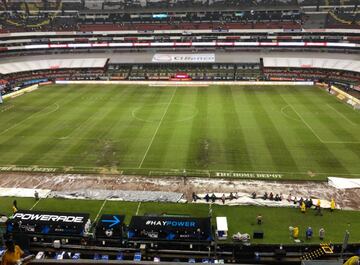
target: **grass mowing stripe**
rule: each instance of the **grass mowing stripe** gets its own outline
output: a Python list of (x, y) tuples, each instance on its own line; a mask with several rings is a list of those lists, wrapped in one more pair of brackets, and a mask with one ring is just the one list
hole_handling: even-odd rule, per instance
[(257, 121), (256, 116), (258, 111), (256, 107), (250, 99), (251, 95), (247, 89), (254, 89), (251, 87), (247, 88), (242, 88), (242, 95), (237, 101), (237, 111), (244, 117), (242, 122), (243, 122), (244, 133), (247, 140), (248, 149), (250, 158), (255, 171), (269, 171), (274, 172), (278, 171), (273, 162), (272, 157), (268, 148), (264, 148), (266, 145), (265, 139), (263, 137), (262, 131), (260, 125)]
[[(92, 91), (96, 89), (84, 87), (80, 89), (79, 93), (81, 93), (81, 99), (77, 105), (78, 111), (71, 112), (67, 112), (66, 123), (70, 125), (70, 129), (60, 132), (59, 138), (54, 145), (46, 151), (43, 155), (51, 158), (57, 157), (57, 150), (62, 150), (62, 152), (66, 151), (70, 146), (72, 142), (87, 140), (86, 138), (72, 137), (76, 135), (80, 135), (83, 131), (87, 131), (86, 127), (89, 123), (92, 127), (94, 121), (98, 116), (100, 112), (99, 109), (99, 105), (102, 104), (102, 101), (98, 101), (99, 96), (95, 96), (97, 91)], [(90, 90), (91, 90), (93, 98), (88, 101), (84, 99), (84, 95), (80, 92)], [(117, 91), (116, 87), (110, 90), (112, 95)], [(109, 97), (102, 106), (102, 108), (106, 108), (106, 104), (110, 99)], [(93, 137), (87, 142), (96, 141)]]
[(222, 103), (222, 110), (223, 118), (225, 122), (225, 136), (224, 143), (226, 147), (226, 153), (228, 164), (233, 165), (233, 169), (236, 170), (239, 166), (243, 169), (253, 169), (247, 148), (246, 142), (243, 131), (242, 126), (240, 119), (236, 110), (235, 102), (234, 102), (236, 90), (234, 90), (232, 86), (225, 86), (221, 88), (224, 92), (221, 97)]
[(76, 103), (79, 99), (84, 93), (78, 94), (79, 93), (68, 94), (68, 96), (63, 98), (62, 100), (58, 101), (62, 106), (61, 112), (56, 113), (55, 117), (51, 116), (44, 117), (44, 120), (39, 121), (39, 123), (35, 123), (28, 129), (35, 132), (37, 128), (41, 128), (42, 131), (48, 131), (47, 138), (37, 138), (38, 141), (34, 141), (32, 147), (25, 153), (16, 160), (16, 164), (28, 163), (31, 164), (36, 164), (36, 162), (47, 156), (47, 153), (52, 149), (56, 147), (59, 141), (56, 139), (58, 135), (58, 130), (52, 130), (53, 126), (59, 123), (62, 117), (66, 117), (68, 115), (72, 115), (73, 111), (66, 106)]
[(175, 89), (173, 88), (174, 91), (167, 106), (163, 115), (161, 118), (159, 123), (154, 133), (143, 157), (140, 163), (138, 168), (141, 168), (148, 153), (154, 140), (161, 125), (165, 117), (173, 99), (176, 93), (177, 89), (177, 87), (175, 87)]
[[(19, 97), (4, 101), (3, 105), (0, 105), (0, 109), (2, 109), (2, 106), (6, 108), (10, 103), (12, 107), (10, 112), (9, 110), (5, 113), (0, 113), (0, 116), (2, 127), (6, 127), (5, 128), (22, 121), (24, 117), (31, 115), (35, 112), (40, 111), (40, 110), (49, 106), (49, 101), (48, 94), (61, 95), (63, 92), (55, 90), (53, 87), (45, 87), (40, 90), (34, 91), (31, 93), (27, 93)], [(19, 115), (20, 112), (23, 115)]]
[[(360, 143), (360, 140), (358, 136), (351, 127), (341, 119), (337, 119), (333, 117), (326, 107), (324, 103), (324, 99), (319, 97), (321, 93), (317, 93), (316, 97), (312, 96), (308, 93), (304, 94), (307, 99), (307, 103), (306, 105), (307, 109), (314, 113), (319, 113), (319, 115), (315, 115), (316, 121), (315, 125), (319, 125), (321, 124), (323, 128), (325, 128), (324, 132), (329, 132), (330, 139), (322, 137), (325, 142), (332, 143), (337, 143), (335, 142), (344, 143), (346, 142), (351, 143)], [(328, 98), (332, 100), (334, 98)]]
[[(116, 92), (112, 96), (113, 100), (109, 100), (103, 104), (99, 110), (95, 114), (98, 121), (92, 123), (84, 130), (79, 133), (77, 138), (71, 138), (67, 140), (68, 144), (65, 150), (63, 150), (62, 155), (56, 158), (56, 165), (64, 166), (68, 166), (72, 165), (75, 166), (79, 164), (82, 166), (86, 166), (82, 163), (78, 163), (76, 158), (80, 157), (83, 163), (90, 155), (99, 157), (102, 154), (95, 148), (99, 148), (99, 145), (103, 145), (105, 140), (105, 135), (108, 131), (108, 126), (112, 126), (111, 118), (115, 116), (118, 112), (118, 104), (123, 104), (133, 96), (132, 94), (125, 96), (124, 95), (128, 89), (131, 89), (128, 87), (119, 92), (116, 86), (112, 89)], [(93, 89), (97, 90), (99, 88), (92, 86), (83, 89)], [(97, 159), (94, 158), (94, 164), (97, 163)], [(104, 130), (103, 133), (99, 133), (100, 130)], [(106, 93), (110, 93), (107, 90)], [(88, 138), (89, 140), (84, 140)]]
[(190, 129), (191, 131), (190, 136), (190, 140), (188, 143), (188, 150), (185, 164), (187, 169), (192, 168), (207, 169), (209, 165), (210, 161), (209, 152), (209, 148), (213, 148), (208, 144), (207, 148), (204, 146), (207, 144), (206, 141), (209, 141), (207, 133), (208, 107), (207, 109), (208, 101), (208, 94), (206, 90), (209, 90), (202, 87), (196, 87), (196, 95), (194, 95), (195, 99), (195, 106), (199, 112), (197, 116), (196, 115), (192, 121)]
[[(277, 90), (273, 91), (277, 94), (276, 99), (272, 96), (272, 101), (278, 101), (278, 109), (281, 106), (288, 106), (287, 111), (291, 111), (293, 114), (288, 113), (287, 116), (283, 115), (278, 115), (278, 124), (279, 130), (284, 130), (288, 135), (283, 138), (288, 139), (292, 144), (291, 151), (295, 154), (297, 163), (299, 168), (302, 172), (294, 173), (297, 175), (306, 174), (310, 175), (314, 174), (316, 168), (321, 167), (313, 157), (314, 153), (308, 148), (303, 148), (303, 146), (307, 146), (309, 144), (309, 140), (303, 136), (310, 133), (307, 127), (304, 127), (304, 125), (300, 118), (292, 118), (297, 116), (294, 110), (290, 107), (282, 94), (284, 94), (283, 91), (275, 89)], [(315, 141), (315, 145), (322, 145), (318, 140), (314, 138), (313, 141)], [(279, 113), (283, 114), (283, 108), (281, 108)], [(319, 174), (318, 172), (315, 174)]]
[(181, 122), (182, 117), (181, 116), (182, 110), (189, 107), (188, 105), (184, 105), (183, 102), (186, 98), (184, 94), (188, 91), (179, 89), (176, 94), (167, 112), (166, 117), (163, 121), (163, 125), (159, 131), (156, 138), (153, 143), (151, 151), (148, 155), (147, 163), (150, 159), (150, 155), (152, 157), (156, 156), (156, 161), (150, 163), (154, 166), (163, 167), (172, 167), (174, 164), (174, 160), (176, 165), (180, 165), (179, 161), (183, 160), (180, 157), (183, 152), (183, 146), (178, 144), (178, 141), (183, 141), (182, 137), (186, 134), (187, 130), (186, 126), (184, 127), (185, 122)]
[[(45, 115), (37, 117), (35, 116), (33, 120), (29, 120), (29, 124), (23, 128), (18, 128), (11, 134), (9, 136), (3, 146), (10, 145), (11, 149), (7, 149), (8, 152), (3, 153), (6, 155), (4, 159), (0, 153), (1, 160), (6, 163), (7, 159), (11, 159), (11, 163), (26, 164), (33, 164), (28, 161), (21, 161), (15, 162), (20, 158), (18, 157), (29, 155), (28, 157), (35, 158), (41, 154), (29, 154), (29, 151), (33, 148), (35, 144), (41, 140), (40, 138), (36, 138), (36, 135), (44, 131), (44, 127), (52, 121), (49, 117), (49, 115)], [(58, 91), (50, 90), (48, 100), (50, 103), (59, 98)], [(64, 97), (60, 100), (56, 101), (60, 104), (63, 101), (76, 98), (77, 94), (66, 94), (66, 97)], [(27, 135), (34, 137), (33, 141), (27, 141)], [(20, 116), (22, 113), (19, 113)], [(48, 136), (45, 137), (48, 138)]]
[(257, 88), (249, 91), (249, 100), (257, 110), (255, 113), (255, 118), (258, 123), (262, 133), (264, 140), (265, 138), (266, 147), (269, 151), (272, 157), (272, 160), (277, 170), (281, 170), (281, 168), (288, 168), (294, 171), (299, 171), (296, 163), (291, 153), (288, 149), (285, 143), (283, 138), (280, 136), (279, 132), (273, 123), (268, 114), (265, 110), (259, 99), (258, 93), (263, 93), (260, 89), (258, 92)]
[(353, 122), (347, 117), (342, 113), (335, 108), (329, 104), (326, 104), (327, 106), (333, 110), (341, 117), (352, 125), (356, 126), (359, 125)]
[[(113, 127), (113, 132), (108, 136), (111, 138), (120, 139), (118, 145), (121, 145), (121, 160), (124, 164), (133, 166), (134, 168), (138, 166), (138, 161), (141, 159), (144, 147), (148, 142), (147, 138), (150, 138), (154, 127), (157, 123), (155, 122), (158, 118), (159, 113), (162, 113), (162, 108), (168, 103), (168, 96), (166, 88), (157, 89), (155, 88), (149, 88), (140, 98), (139, 96), (136, 104), (129, 105), (130, 109), (135, 109), (135, 115), (141, 115), (141, 120), (133, 116), (134, 111), (131, 112), (131, 119), (127, 121), (126, 116), (124, 118), (126, 121)], [(166, 103), (164, 105), (162, 101), (166, 99)]]
[[(329, 148), (327, 144), (320, 141), (315, 136), (316, 141), (313, 141), (312, 144), (307, 144), (306, 147), (309, 152), (312, 153), (311, 157), (322, 167), (321, 172), (338, 173), (345, 174), (350, 173), (346, 168), (339, 160), (336, 154), (336, 152), (332, 152)], [(292, 94), (282, 95), (283, 99), (290, 104), (291, 103), (289, 97), (297, 102), (304, 104), (306, 104), (307, 101), (301, 93), (290, 93)], [(313, 135), (312, 131), (308, 129), (308, 134)], [(304, 128), (308, 128), (304, 122)], [(306, 134), (303, 134), (303, 137), (306, 137)], [(319, 172), (319, 169), (313, 171)], [(294, 110), (296, 113), (295, 109)]]

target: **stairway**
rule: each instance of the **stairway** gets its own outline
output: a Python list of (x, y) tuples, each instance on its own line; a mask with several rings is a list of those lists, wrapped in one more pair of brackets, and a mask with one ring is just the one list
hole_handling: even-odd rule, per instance
[(320, 244), (320, 247), (317, 249), (308, 253), (307, 253), (301, 257), (301, 260), (312, 260), (317, 259), (327, 254), (332, 254), (333, 252), (332, 248), (327, 244), (323, 243), (325, 244)]

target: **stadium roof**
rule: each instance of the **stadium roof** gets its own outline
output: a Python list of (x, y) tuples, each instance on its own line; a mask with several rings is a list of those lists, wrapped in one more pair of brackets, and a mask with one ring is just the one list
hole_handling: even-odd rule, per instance
[[(260, 59), (265, 57), (288, 58), (317, 58), (345, 60), (353, 60), (360, 61), (360, 54), (323, 53), (309, 52), (247, 52), (228, 52), (215, 51), (217, 52), (208, 51), (206, 52), (200, 52), (197, 54), (215, 54), (215, 63), (258, 63)], [(123, 52), (119, 53), (76, 53), (47, 55), (27, 56), (3, 58), (1, 60), (1, 64), (18, 62), (56, 59), (61, 59), (90, 58), (110, 58), (109, 63), (112, 64), (141, 64), (154, 63), (152, 60), (156, 52)], [(157, 53), (164, 54), (188, 54), (191, 52), (178, 52), (164, 51)]]

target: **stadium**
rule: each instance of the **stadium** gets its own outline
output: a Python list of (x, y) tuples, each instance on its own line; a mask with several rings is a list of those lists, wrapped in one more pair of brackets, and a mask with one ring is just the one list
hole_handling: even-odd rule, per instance
[(199, 263), (238, 264), (359, 265), (360, 239), (360, 0), (0, 0), (0, 250), (1, 264), (180, 264)]

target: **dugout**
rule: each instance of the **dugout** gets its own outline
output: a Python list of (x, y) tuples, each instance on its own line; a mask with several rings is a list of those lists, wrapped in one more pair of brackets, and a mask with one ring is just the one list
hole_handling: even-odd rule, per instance
[(159, 240), (166, 241), (185, 241), (206, 242), (212, 240), (211, 226), (211, 222), (210, 218), (180, 217), (149, 216), (133, 216), (128, 229), (128, 240), (150, 240), (155, 241)]
[(7, 220), (7, 233), (27, 235), (32, 237), (47, 238), (53, 239), (58, 238), (67, 238), (82, 237), (89, 226), (89, 214), (83, 213), (66, 213), (38, 211), (26, 211), (20, 210)]

